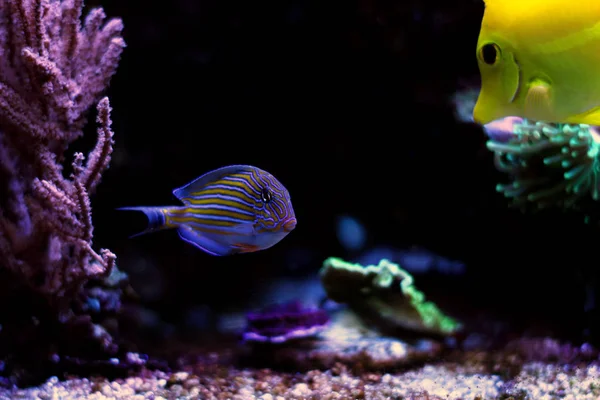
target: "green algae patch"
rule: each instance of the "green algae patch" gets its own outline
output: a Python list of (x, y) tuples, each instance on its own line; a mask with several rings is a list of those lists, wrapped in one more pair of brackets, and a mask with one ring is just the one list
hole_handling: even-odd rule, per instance
[(456, 333), (462, 329), (462, 325), (458, 321), (442, 312), (434, 303), (425, 300), (425, 295), (415, 287), (413, 276), (398, 265), (383, 258), (378, 265), (363, 266), (359, 264), (349, 263), (340, 258), (331, 257), (325, 260), (319, 273), (322, 284), (329, 298), (336, 302), (346, 304), (360, 315), (392, 329), (396, 328), (418, 332), (447, 336)]

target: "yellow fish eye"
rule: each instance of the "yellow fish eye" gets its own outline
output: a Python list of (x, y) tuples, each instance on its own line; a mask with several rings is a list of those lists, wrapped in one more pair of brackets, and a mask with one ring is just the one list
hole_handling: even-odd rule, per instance
[(497, 44), (493, 43), (486, 43), (480, 48), (478, 53), (480, 60), (486, 64), (491, 66), (495, 65), (501, 56), (501, 49)]

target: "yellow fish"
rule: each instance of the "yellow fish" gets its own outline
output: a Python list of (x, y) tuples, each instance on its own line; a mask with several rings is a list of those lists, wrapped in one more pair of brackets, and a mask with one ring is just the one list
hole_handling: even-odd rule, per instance
[(600, 125), (600, 0), (484, 0), (485, 8), (476, 52), (481, 76), (482, 87), (473, 114), (475, 122), (485, 124), (504, 117), (513, 116), (548, 122)]

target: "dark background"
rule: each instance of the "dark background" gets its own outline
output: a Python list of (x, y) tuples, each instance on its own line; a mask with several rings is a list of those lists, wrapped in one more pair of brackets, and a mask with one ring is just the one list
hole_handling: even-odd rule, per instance
[[(96, 246), (108, 247), (118, 255), (118, 266), (128, 272), (142, 300), (168, 322), (181, 327), (188, 309), (200, 305), (214, 313), (239, 307), (258, 295), (262, 284), (284, 276), (313, 277), (327, 256), (349, 257), (336, 238), (335, 223), (341, 213), (361, 218), (369, 232), (368, 244), (407, 248), (416, 245), (467, 264), (467, 273), (460, 277), (419, 276), (417, 283), (433, 299), (443, 299), (442, 306), (452, 309), (478, 308), (481, 312), (523, 316), (523, 320), (541, 317), (579, 330), (583, 310), (582, 274), (594, 270), (598, 228), (584, 225), (580, 216), (569, 213), (525, 214), (509, 209), (507, 201), (494, 191), (497, 182), (507, 179), (494, 170), (492, 156), (486, 149), (482, 128), (456, 119), (451, 97), (468, 83), (479, 84), (475, 47), (484, 6), (480, 0), (398, 1), (375, 0), (337, 1), (292, 0), (251, 2), (238, 0), (171, 0), (162, 2), (102, 0), (107, 15), (123, 17), (127, 47), (109, 92), (112, 104), (116, 147), (111, 166), (93, 199)], [(253, 164), (272, 173), (289, 189), (298, 220), (297, 228), (279, 244), (264, 252), (215, 259), (180, 240), (175, 232), (161, 232), (128, 240), (128, 236), (144, 228), (144, 216), (114, 211), (118, 206), (178, 204), (171, 191), (207, 171), (229, 164)], [(90, 123), (89, 134), (80, 146), (93, 144), (95, 127)]]

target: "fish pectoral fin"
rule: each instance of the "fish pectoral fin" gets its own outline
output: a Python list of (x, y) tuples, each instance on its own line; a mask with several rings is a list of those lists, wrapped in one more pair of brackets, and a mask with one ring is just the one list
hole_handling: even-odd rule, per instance
[(551, 109), (552, 111), (551, 90), (548, 83), (539, 81), (534, 81), (529, 87), (525, 101), (525, 111), (528, 118), (543, 121), (552, 121), (552, 116)]
[(230, 229), (234, 234), (244, 236), (254, 236), (255, 234), (254, 225), (251, 221), (247, 223), (239, 223)]
[(181, 239), (191, 244), (209, 254), (216, 256), (225, 256), (233, 254), (234, 252), (228, 244), (220, 242), (216, 240), (208, 234), (205, 235), (187, 226), (183, 225), (178, 228), (178, 233)]
[(239, 224), (232, 228), (232, 231), (235, 232), (236, 236), (240, 241), (234, 242), (231, 244), (233, 253), (245, 253), (254, 252), (260, 250), (260, 246), (251, 244), (241, 241), (247, 239), (253, 238), (255, 235), (254, 225), (251, 223), (245, 223), (243, 224)]

